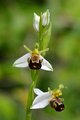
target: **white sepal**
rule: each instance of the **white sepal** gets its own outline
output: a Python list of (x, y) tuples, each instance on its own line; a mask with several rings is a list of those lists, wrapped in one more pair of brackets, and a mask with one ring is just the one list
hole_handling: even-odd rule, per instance
[(15, 67), (28, 67), (28, 57), (29, 59), (31, 55), (32, 54), (28, 53), (26, 54), (15, 61), (13, 65)]
[(53, 71), (53, 69), (50, 63), (40, 55), (40, 59), (42, 59), (42, 65), (41, 69), (44, 70), (49, 71)]
[(49, 103), (49, 99), (51, 98), (51, 94), (48, 92), (43, 93), (45, 94), (40, 95), (35, 98), (31, 107), (31, 109), (38, 109), (46, 107)]
[(34, 93), (37, 95), (41, 95), (45, 93), (43, 92), (39, 89), (38, 88), (34, 88)]
[(38, 16), (35, 12), (34, 15), (33, 26), (36, 31), (39, 31), (39, 26), (40, 16)]

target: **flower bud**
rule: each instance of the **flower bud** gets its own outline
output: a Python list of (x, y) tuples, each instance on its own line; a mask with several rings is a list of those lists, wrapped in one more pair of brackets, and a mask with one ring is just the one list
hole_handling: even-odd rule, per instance
[(47, 11), (42, 14), (42, 25), (45, 26), (49, 24), (50, 22), (50, 13), (48, 9)]
[(36, 31), (39, 31), (39, 28), (40, 16), (38, 16), (35, 12), (34, 15), (33, 26)]
[(49, 25), (50, 21), (50, 13), (48, 9), (47, 11), (42, 14), (40, 15), (42, 16), (38, 16), (35, 12), (34, 15), (33, 26), (36, 31), (39, 31), (40, 25), (39, 27), (40, 23), (40, 18), (41, 20), (41, 24), (42, 26), (46, 26)]

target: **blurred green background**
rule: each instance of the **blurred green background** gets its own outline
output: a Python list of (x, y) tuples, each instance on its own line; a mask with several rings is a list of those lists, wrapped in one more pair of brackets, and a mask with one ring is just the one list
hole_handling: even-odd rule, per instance
[(49, 46), (50, 50), (47, 53), (45, 57), (52, 65), (54, 69), (54, 70), (53, 74), (52, 72), (40, 71), (39, 80), (37, 87), (38, 87), (44, 91), (47, 91), (47, 88), (50, 87), (53, 89), (59, 85), (60, 83), (64, 84), (66, 88), (63, 91), (65, 109), (64, 111), (59, 113), (54, 110), (49, 106), (44, 109), (38, 110), (34, 110), (33, 113), (33, 120), (80, 120), (80, 0), (0, 0), (0, 120), (25, 120), (26, 114), (26, 109), (27, 99), (28, 89), (31, 83), (30, 70), (26, 68), (25, 69), (13, 68), (12, 65), (14, 61), (25, 54), (26, 52), (22, 45), (26, 44), (29, 48), (33, 49), (34, 48), (34, 44), (38, 41), (38, 34), (34, 31), (33, 26), (33, 14), (35, 11), (38, 15), (42, 12), (46, 11), (46, 9), (49, 9), (51, 14), (52, 27), (52, 31), (51, 40)]

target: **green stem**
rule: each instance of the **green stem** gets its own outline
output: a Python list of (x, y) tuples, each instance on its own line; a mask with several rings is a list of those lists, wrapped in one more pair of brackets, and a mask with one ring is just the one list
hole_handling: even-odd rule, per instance
[(37, 81), (38, 77), (38, 71), (34, 70), (35, 71), (31, 70), (32, 83), (29, 89), (28, 96), (27, 105), (26, 116), (26, 120), (31, 120), (31, 118), (32, 110), (30, 108), (32, 104), (32, 102), (34, 98), (34, 94), (33, 90), (36, 86)]
[(28, 114), (26, 118), (26, 120), (31, 120), (31, 114)]

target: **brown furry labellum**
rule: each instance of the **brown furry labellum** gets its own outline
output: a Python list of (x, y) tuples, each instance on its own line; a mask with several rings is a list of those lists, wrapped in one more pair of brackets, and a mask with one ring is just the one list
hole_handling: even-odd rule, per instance
[(36, 55), (32, 55), (32, 57), (28, 60), (30, 69), (35, 69), (36, 70), (40, 69), (42, 65), (41, 66), (42, 60), (41, 61), (38, 54)]
[(53, 108), (57, 111), (59, 112), (63, 111), (65, 107), (64, 104), (60, 99), (61, 98), (57, 98), (50, 100), (50, 104), (52, 108)]

